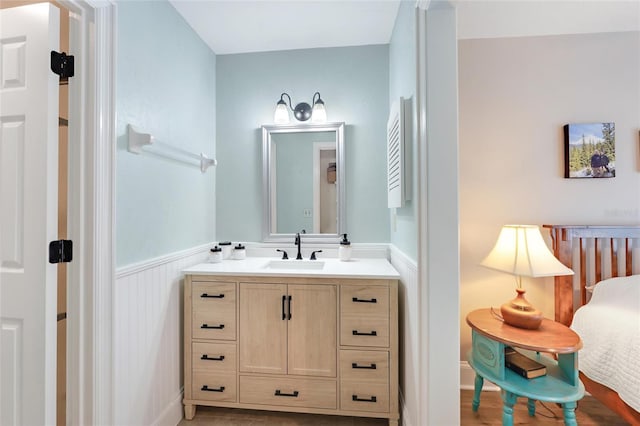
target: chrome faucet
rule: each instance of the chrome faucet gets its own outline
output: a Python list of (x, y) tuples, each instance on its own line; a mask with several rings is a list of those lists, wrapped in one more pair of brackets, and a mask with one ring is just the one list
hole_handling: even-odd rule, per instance
[[(301, 252), (301, 240), (300, 233), (296, 233), (294, 243), (297, 247), (297, 253), (296, 260), (302, 260), (303, 258)], [(306, 231), (304, 229), (300, 232), (302, 233), (306, 233)]]

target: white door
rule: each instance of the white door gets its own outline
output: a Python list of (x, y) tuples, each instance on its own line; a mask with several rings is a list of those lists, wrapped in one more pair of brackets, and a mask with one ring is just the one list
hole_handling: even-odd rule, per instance
[(0, 10), (0, 334), (0, 425), (55, 425), (56, 388), (55, 383), (56, 353), (56, 266), (48, 263), (48, 242), (56, 239), (57, 231), (58, 76), (50, 71), (50, 50), (58, 50), (59, 38), (59, 10), (48, 3), (32, 5)]

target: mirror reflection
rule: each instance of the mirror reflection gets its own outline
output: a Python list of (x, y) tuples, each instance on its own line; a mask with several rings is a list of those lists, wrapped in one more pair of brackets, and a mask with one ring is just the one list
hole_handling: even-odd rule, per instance
[(336, 237), (343, 227), (344, 191), (344, 184), (340, 170), (344, 165), (343, 156), (343, 123), (330, 123), (319, 125), (310, 124), (283, 126), (263, 126), (263, 161), (265, 168), (264, 179), (265, 219), (265, 241), (278, 240), (299, 232), (307, 234), (306, 238), (311, 238), (319, 241), (324, 237)]

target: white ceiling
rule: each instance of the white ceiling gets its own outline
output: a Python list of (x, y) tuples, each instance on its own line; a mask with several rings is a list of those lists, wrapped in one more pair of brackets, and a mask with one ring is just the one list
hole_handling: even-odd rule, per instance
[(323, 47), (352, 46), (389, 43), (400, 0), (243, 0), (169, 0), (176, 9), (216, 54), (224, 54)]
[[(225, 54), (324, 47), (352, 46), (389, 43), (400, 0), (168, 0), (216, 54)], [(627, 31), (640, 31), (640, 0), (451, 0), (457, 7), (458, 39), (506, 37)], [(446, 0), (431, 0), (432, 3)]]

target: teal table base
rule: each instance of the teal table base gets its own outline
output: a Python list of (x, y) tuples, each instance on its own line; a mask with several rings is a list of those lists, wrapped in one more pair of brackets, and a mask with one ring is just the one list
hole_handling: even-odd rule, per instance
[(527, 404), (529, 416), (535, 416), (536, 409), (535, 405), (537, 400), (561, 404), (563, 408), (564, 422), (566, 426), (577, 426), (575, 411), (578, 401), (584, 394), (584, 387), (578, 377), (577, 364), (577, 353), (559, 354), (558, 361), (531, 351), (522, 351), (529, 356), (546, 366), (547, 375), (532, 379), (526, 379), (505, 367), (504, 356), (504, 344), (477, 333), (473, 329), (473, 336), (472, 348), (468, 355), (469, 363), (476, 373), (474, 384), (474, 394), (472, 402), (472, 411), (477, 412), (480, 405), (480, 396), (485, 378), (500, 387), (503, 401), (502, 422), (504, 426), (513, 426), (513, 408), (519, 397), (528, 399)]
[(476, 374), (474, 386), (474, 395), (472, 403), (472, 408), (473, 412), (477, 412), (479, 407), (480, 401), (480, 395), (483, 385), (484, 381), (483, 377), (478, 374)]
[[(501, 396), (503, 403), (502, 422), (503, 426), (513, 426), (513, 408), (517, 401), (518, 395), (509, 391), (501, 390)], [(576, 400), (571, 402), (562, 403), (563, 410), (564, 422), (566, 426), (577, 426), (575, 411), (577, 404)], [(484, 378), (478, 374), (476, 374), (474, 392), (474, 396), (472, 402), (472, 408), (473, 412), (477, 412), (480, 404), (480, 395), (484, 381)], [(529, 397), (527, 403), (529, 416), (535, 416), (535, 406), (536, 400)]]
[(528, 400), (528, 413), (531, 417), (535, 416), (535, 400), (530, 398)]

